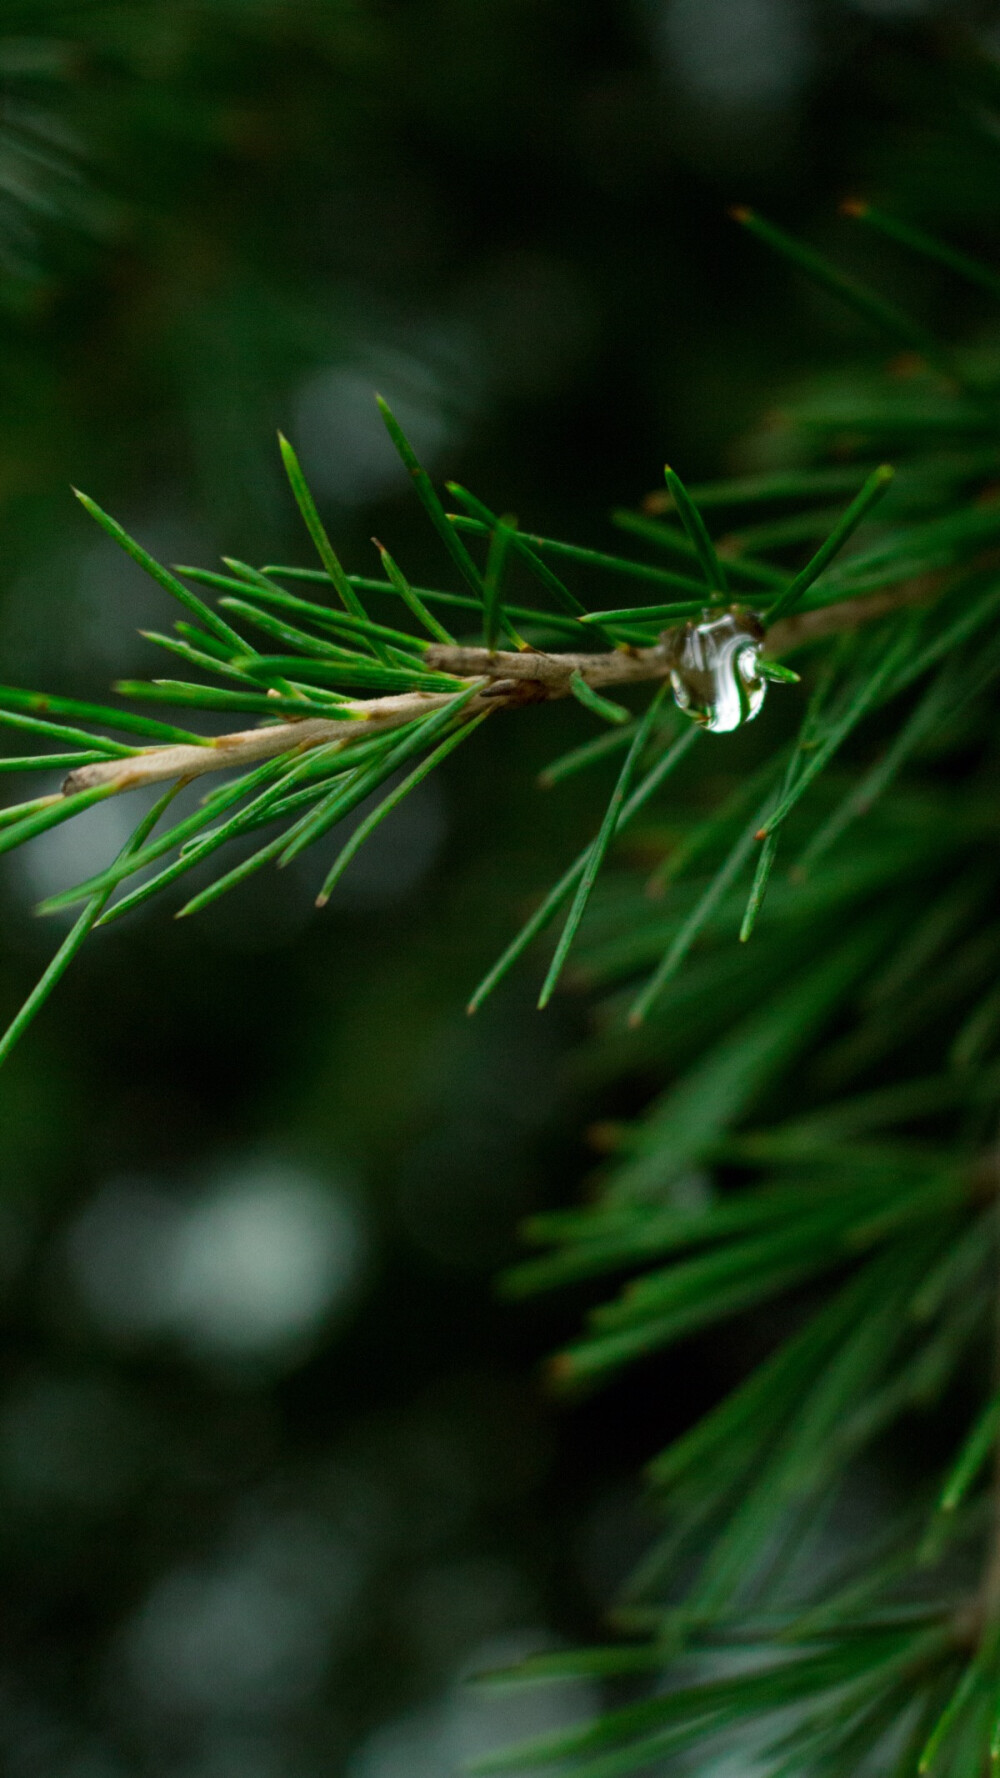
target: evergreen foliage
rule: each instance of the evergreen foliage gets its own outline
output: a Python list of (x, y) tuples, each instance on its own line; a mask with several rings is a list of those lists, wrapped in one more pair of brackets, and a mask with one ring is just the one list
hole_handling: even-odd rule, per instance
[[(733, 1740), (769, 1774), (980, 1773), (1000, 1752), (1000, 1556), (989, 1470), (1000, 1417), (995, 1378), (995, 1117), (1000, 1029), (995, 915), (997, 574), (1000, 369), (993, 355), (931, 340), (921, 325), (755, 214), (738, 213), (745, 226), (890, 336), (907, 358), (804, 393), (790, 418), (783, 464), (735, 483), (689, 489), (671, 468), (663, 491), (618, 520), (646, 553), (600, 552), (534, 534), (453, 484), (450, 513), (388, 408), (383, 417), (449, 561), (449, 587), (415, 588), (381, 545), (382, 577), (352, 573), (337, 558), (290, 444), (281, 453), (320, 567), (164, 568), (84, 495), (91, 516), (183, 608), (170, 633), (150, 635), (185, 676), (119, 685), (127, 702), (183, 713), (183, 726), (133, 710), (2, 687), (0, 722), (43, 751), (10, 757), (6, 770), (70, 773), (63, 789), (15, 803), (0, 816), (3, 852), (137, 784), (169, 785), (107, 869), (49, 900), (42, 912), (84, 908), (0, 1049), (17, 1040), (87, 935), (231, 849), (179, 910), (192, 915), (263, 867), (289, 862), (366, 804), (319, 889), (322, 903), (367, 836), (452, 750), (521, 705), (572, 695), (605, 730), (549, 767), (549, 782), (613, 763), (613, 786), (587, 843), (471, 996), (475, 1009), (565, 909), (540, 999), (545, 1005), (568, 963), (604, 996), (590, 1062), (596, 1077), (647, 1058), (670, 1068), (671, 1084), (636, 1120), (603, 1133), (610, 1155), (592, 1203), (535, 1217), (525, 1233), (539, 1251), (508, 1275), (511, 1295), (606, 1278), (614, 1289), (550, 1369), (559, 1388), (590, 1387), (701, 1329), (770, 1304), (773, 1345), (731, 1394), (649, 1465), (664, 1528), (619, 1610), (619, 1643), (540, 1658), (489, 1682), (525, 1684), (574, 1673), (629, 1686), (598, 1719), (482, 1762), (481, 1771), (547, 1769), (570, 1778), (613, 1778), (697, 1749), (706, 1760)], [(852, 1539), (832, 1533), (872, 1444), (952, 1395), (971, 1403), (934, 1489)], [(767, 701), (758, 754), (728, 796), (701, 807), (685, 775), (692, 752), (732, 745), (709, 731), (756, 715), (768, 679), (787, 682)], [(855, 217), (981, 284), (993, 276), (947, 245), (860, 204)], [(717, 671), (692, 667), (685, 648), (728, 620), (737, 648)], [(226, 766), (236, 771), (178, 815), (177, 787)], [(715, 723), (720, 693), (737, 698), (736, 721)]]

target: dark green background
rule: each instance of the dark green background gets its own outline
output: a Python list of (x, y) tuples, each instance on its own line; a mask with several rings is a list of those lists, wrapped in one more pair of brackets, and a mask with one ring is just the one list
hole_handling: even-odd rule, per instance
[[(525, 1209), (576, 1193), (592, 1164), (587, 1125), (642, 1103), (655, 1078), (585, 1089), (572, 1058), (588, 1014), (578, 993), (536, 1016), (537, 956), (472, 1023), (463, 1001), (535, 890), (549, 882), (599, 818), (601, 782), (539, 792), (537, 768), (592, 728), (576, 707), (529, 712), (475, 740), (381, 835), (322, 916), (310, 904), (322, 864), (255, 882), (202, 919), (174, 926), (162, 901), (95, 939), (0, 1078), (0, 1261), (7, 1348), (0, 1418), (0, 1765), (15, 1778), (312, 1778), (447, 1778), (467, 1753), (526, 1726), (457, 1690), (462, 1671), (549, 1638), (592, 1635), (645, 1531), (635, 1472), (672, 1415), (679, 1426), (727, 1371), (725, 1344), (707, 1341), (657, 1370), (652, 1424), (647, 1376), (569, 1414), (545, 1403), (535, 1362), (573, 1320), (580, 1303), (504, 1308), (491, 1291)], [(455, 476), (533, 530), (607, 544), (609, 511), (654, 487), (665, 455), (694, 481), (767, 449), (741, 443), (800, 375), (868, 348), (862, 332), (734, 228), (725, 207), (749, 201), (895, 286), (903, 269), (836, 218), (837, 199), (862, 189), (995, 252), (1000, 155), (974, 104), (1000, 40), (992, 7), (792, 0), (414, 0), (409, 4), (244, 0), (71, 6), (7, 0), (0, 36), (0, 679), (98, 697), (115, 676), (163, 670), (137, 627), (168, 627), (167, 601), (95, 532), (68, 492), (78, 483), (167, 560), (309, 560), (273, 445), (279, 424), (294, 438), (349, 568), (372, 573), (374, 532), (420, 584), (452, 585), (449, 568), (389, 456), (370, 396), (386, 393), (437, 476)], [(111, 808), (4, 864), (0, 1012), (11, 1015), (59, 938), (30, 905), (113, 851), (126, 813)], [(251, 1298), (227, 1346), (211, 1275), (171, 1312), (156, 1309), (179, 1231), (195, 1241), (222, 1207), (221, 1266), (243, 1262)], [(317, 1312), (298, 1340), (254, 1338), (253, 1270), (306, 1264), (310, 1215), (319, 1218)], [(361, 1257), (340, 1297), (331, 1271), (352, 1230)], [(541, 1725), (586, 1702), (551, 1693), (529, 1704)]]

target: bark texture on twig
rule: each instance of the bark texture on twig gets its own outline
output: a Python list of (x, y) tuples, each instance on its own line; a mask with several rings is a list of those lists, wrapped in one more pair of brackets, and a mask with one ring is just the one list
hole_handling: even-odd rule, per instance
[[(346, 702), (346, 717), (329, 718), (307, 717), (214, 738), (209, 746), (181, 745), (150, 749), (129, 758), (104, 761), (76, 769), (65, 779), (63, 794), (100, 786), (123, 791), (154, 783), (254, 765), (285, 752), (340, 741), (346, 745), (365, 734), (397, 727), (446, 704), (452, 693), (415, 691), (392, 696)], [(547, 654), (535, 651), (513, 652), (434, 645), (425, 657), (435, 670), (454, 673), (460, 682), (482, 677), (485, 685), (463, 708), (467, 718), (488, 710), (569, 696), (571, 675), (577, 671), (594, 687), (661, 679), (668, 669), (669, 652), (661, 643), (647, 649), (603, 652), (598, 654)]]
[[(151, 784), (255, 765), (280, 754), (338, 741), (346, 745), (367, 733), (395, 728), (446, 703), (451, 693), (414, 691), (397, 695), (346, 702), (343, 718), (307, 717), (218, 736), (208, 745), (171, 745), (78, 768), (65, 779), (63, 794), (101, 786), (118, 793)], [(648, 648), (624, 648), (591, 654), (500, 651), (440, 644), (429, 647), (424, 658), (437, 671), (454, 673), (459, 680), (482, 678), (485, 683), (463, 709), (468, 719), (484, 711), (569, 696), (571, 676), (577, 671), (594, 689), (663, 679), (669, 671), (673, 654), (668, 631), (662, 641)], [(942, 590), (941, 576), (925, 576), (883, 592), (782, 619), (766, 634), (765, 654), (777, 658), (824, 636), (869, 622), (909, 605), (926, 602)]]

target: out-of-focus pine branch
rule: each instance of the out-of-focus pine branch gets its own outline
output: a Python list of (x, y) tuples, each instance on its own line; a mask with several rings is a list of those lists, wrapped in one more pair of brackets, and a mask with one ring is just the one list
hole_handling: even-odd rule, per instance
[[(798, 465), (689, 494), (714, 531), (714, 550), (732, 579), (793, 567), (768, 607), (803, 644), (801, 718), (710, 813), (685, 811), (682, 761), (671, 807), (653, 803), (630, 838), (634, 863), (598, 885), (576, 954), (576, 979), (603, 993), (595, 1034), (578, 1067), (591, 1088), (628, 1067), (655, 1065), (670, 1083), (640, 1117), (594, 1131), (606, 1159), (587, 1207), (537, 1215), (524, 1231), (535, 1252), (506, 1277), (512, 1296), (573, 1284), (605, 1288), (581, 1336), (551, 1361), (552, 1384), (565, 1391), (591, 1388), (708, 1328), (767, 1309), (772, 1344), (723, 1400), (650, 1462), (649, 1481), (664, 1527), (615, 1612), (618, 1643), (543, 1657), (483, 1682), (516, 1686), (579, 1674), (608, 1686), (608, 1710), (576, 1727), (481, 1760), (479, 1771), (545, 1770), (585, 1778), (667, 1769), (674, 1755), (700, 1771), (729, 1756), (774, 1778), (983, 1774), (1000, 1755), (1000, 1517), (996, 1489), (997, 1099), (1000, 1081), (996, 706), (1000, 558), (996, 557), (1000, 364), (925, 345), (918, 326), (772, 226), (742, 211), (739, 220), (875, 325), (923, 354), (906, 381), (874, 373), (805, 396), (789, 419), (802, 451)], [(873, 1445), (974, 1382), (975, 1408), (935, 1482), (899, 1488), (844, 1531), (842, 1514)], [(822, 448), (849, 440), (855, 453), (892, 451), (899, 471), (871, 532), (832, 561), (825, 541), (850, 527), (830, 504), (850, 491), (849, 470), (821, 464)], [(705, 553), (668, 489), (617, 522), (678, 561)], [(957, 249), (861, 204), (848, 214), (964, 277), (971, 267)], [(854, 597), (869, 619), (822, 641), (823, 623)], [(640, 619), (632, 610), (599, 614), (608, 625)]]

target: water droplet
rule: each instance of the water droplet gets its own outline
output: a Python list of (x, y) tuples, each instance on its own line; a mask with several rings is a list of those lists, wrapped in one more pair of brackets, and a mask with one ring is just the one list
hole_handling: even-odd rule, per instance
[(764, 634), (752, 614), (730, 610), (719, 616), (707, 616), (701, 622), (687, 624), (670, 637), (671, 662), (670, 677), (676, 703), (689, 716), (712, 733), (730, 732), (759, 714), (766, 692), (766, 682), (760, 671), (760, 656)]

